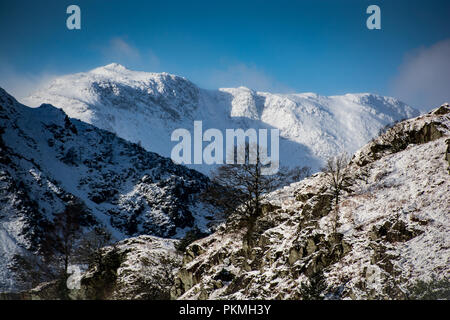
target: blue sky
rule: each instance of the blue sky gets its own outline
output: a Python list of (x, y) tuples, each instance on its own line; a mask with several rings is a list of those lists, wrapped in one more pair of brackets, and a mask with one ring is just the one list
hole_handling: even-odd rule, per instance
[[(341, 94), (351, 92), (369, 92), (395, 96), (418, 108), (429, 109), (431, 104), (436, 104), (449, 100), (450, 84), (448, 77), (450, 70), (450, 26), (448, 22), (450, 11), (450, 1), (385, 1), (346, 0), (340, 1), (233, 1), (136, 1), (132, 0), (122, 1), (77, 0), (67, 1), (0, 1), (0, 35), (2, 43), (0, 53), (0, 85), (20, 97), (57, 75), (84, 71), (113, 62), (121, 63), (131, 69), (158, 72), (163, 71), (184, 76), (203, 88), (229, 87), (243, 85), (259, 90), (278, 92), (314, 92), (325, 95)], [(81, 30), (67, 30), (66, 25), (66, 7), (75, 3), (81, 7)], [(366, 7), (376, 3), (381, 9), (381, 30), (367, 30), (366, 25)]]

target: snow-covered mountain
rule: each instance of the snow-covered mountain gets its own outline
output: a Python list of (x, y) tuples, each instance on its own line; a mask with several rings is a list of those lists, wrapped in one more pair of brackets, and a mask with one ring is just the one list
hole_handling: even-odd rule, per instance
[[(185, 78), (165, 73), (151, 73), (132, 71), (118, 64), (111, 64), (87, 72), (64, 76), (56, 79), (47, 87), (33, 94), (25, 100), (29, 106), (37, 106), (43, 103), (49, 103), (64, 110), (69, 116), (91, 124), (114, 133), (127, 140), (141, 144), (145, 149), (169, 157), (176, 142), (171, 141), (171, 132), (178, 128), (184, 128), (193, 133), (193, 120), (203, 120), (203, 131), (209, 128), (225, 129), (270, 128), (280, 128), (280, 165), (293, 166), (310, 166), (314, 170), (318, 169), (326, 158), (342, 151), (353, 153), (377, 134), (380, 128), (395, 121), (419, 115), (416, 110), (393, 98), (369, 94), (348, 94), (340, 96), (321, 96), (313, 93), (293, 94), (275, 94), (264, 92), (257, 92), (244, 87), (213, 90), (206, 90), (199, 88)], [(191, 165), (196, 169), (208, 174), (212, 166), (205, 165)]]
[(14, 288), (14, 279), (8, 267), (14, 254), (27, 250), (33, 252), (39, 248), (41, 238), (56, 213), (62, 212), (68, 203), (80, 203), (84, 208), (87, 226), (102, 225), (110, 230), (116, 239), (145, 234), (167, 237), (181, 236), (185, 231), (194, 226), (204, 230), (208, 228), (209, 214), (197, 197), (210, 180), (201, 173), (173, 163), (171, 159), (165, 158), (89, 124), (69, 118), (63, 111), (47, 104), (34, 109), (20, 104), (0, 87), (0, 292)]

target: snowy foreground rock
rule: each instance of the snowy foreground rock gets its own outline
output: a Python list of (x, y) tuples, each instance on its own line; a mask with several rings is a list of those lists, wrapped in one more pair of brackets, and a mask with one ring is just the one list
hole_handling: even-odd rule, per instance
[[(323, 173), (318, 173), (309, 178), (272, 193), (256, 223), (251, 239), (245, 237), (248, 225), (243, 217), (233, 216), (214, 233), (189, 245), (182, 256), (173, 248), (177, 241), (145, 236), (125, 240), (113, 247), (104, 248), (104, 262), (93, 267), (82, 276), (81, 289), (71, 291), (72, 298), (134, 299), (161, 298), (170, 295), (172, 299), (303, 299), (302, 284), (309, 283), (316, 273), (322, 271), (325, 279), (324, 292), (326, 299), (401, 299), (410, 297), (407, 288), (420, 279), (429, 280), (433, 275), (440, 279), (450, 276), (450, 204), (448, 198), (450, 191), (449, 167), (450, 163), (450, 107), (446, 104), (428, 114), (399, 123), (361, 149), (353, 156), (350, 166), (350, 184), (339, 202), (339, 226), (335, 232), (329, 227), (336, 206)], [(49, 290), (45, 286), (32, 291), (30, 298), (46, 298)], [(105, 287), (103, 280), (107, 274), (113, 274)], [(113, 251), (120, 259), (111, 259)], [(106, 293), (95, 289), (99, 288), (108, 288)]]
[(43, 237), (52, 223), (54, 214), (62, 212), (68, 203), (79, 203), (85, 210), (84, 228), (88, 229), (97, 226), (106, 227), (118, 240), (133, 236), (147, 234), (165, 237), (182, 237), (185, 231), (197, 226), (204, 231), (208, 229), (208, 213), (198, 199), (199, 194), (210, 180), (200, 173), (175, 164), (169, 159), (147, 151), (137, 145), (117, 137), (113, 134), (77, 120), (71, 119), (61, 110), (49, 105), (43, 105), (38, 108), (29, 108), (22, 105), (0, 88), (0, 292), (14, 290), (16, 285), (14, 274), (10, 269), (14, 255), (39, 250)]
[[(69, 117), (78, 119), (114, 133), (127, 140), (140, 144), (147, 150), (169, 157), (176, 142), (171, 142), (171, 133), (178, 128), (184, 128), (193, 133), (193, 124), (195, 120), (203, 121), (203, 130), (214, 128), (221, 130), (225, 135), (225, 129), (272, 128), (280, 128), (280, 164), (287, 166), (310, 166), (314, 172), (323, 164), (323, 160), (340, 152), (345, 151), (352, 154), (376, 135), (382, 127), (397, 120), (418, 116), (417, 111), (394, 98), (365, 93), (361, 94), (348, 94), (340, 96), (322, 96), (312, 93), (290, 94), (276, 94), (265, 92), (257, 92), (244, 87), (213, 90), (203, 90), (185, 78), (165, 73), (152, 73), (132, 71), (118, 64), (111, 64), (83, 73), (78, 73), (57, 78), (47, 86), (34, 93), (24, 101), (27, 105), (38, 106), (44, 103), (49, 103), (64, 110)], [(207, 174), (214, 166), (197, 164), (190, 167)]]
[[(170, 299), (169, 291), (173, 283), (173, 271), (181, 265), (182, 257), (175, 247), (177, 240), (165, 239), (149, 236), (139, 236), (141, 237), (127, 239), (120, 242), (113, 247), (104, 248), (102, 263), (93, 267), (80, 278), (80, 289), (71, 291), (71, 299), (78, 299)], [(97, 291), (96, 288), (103, 288)]]
[(426, 115), (399, 123), (358, 151), (353, 157), (350, 165), (351, 171), (350, 186), (341, 198), (339, 208), (339, 226), (335, 234), (330, 229), (330, 219), (335, 208), (324, 174), (320, 173), (300, 182), (273, 193), (261, 217), (257, 220), (251, 247), (245, 237), (246, 223), (237, 216), (225, 224), (215, 233), (189, 246), (183, 260), (183, 266), (176, 274), (171, 297), (181, 299), (301, 299), (301, 283), (308, 283), (310, 278), (319, 271), (323, 271), (326, 281), (328, 297), (357, 299), (378, 298), (407, 298), (406, 288), (419, 279), (429, 280), (432, 275), (442, 278), (450, 276), (450, 181), (449, 177), (450, 153), (450, 108), (447, 104)]
[[(176, 240), (166, 239), (150, 236), (140, 236), (121, 241), (112, 246), (103, 248), (100, 261), (94, 265), (86, 272), (74, 278), (74, 285), (69, 295), (69, 299), (81, 300), (104, 299), (134, 299), (141, 300), (170, 299), (170, 289), (173, 284), (173, 271), (181, 265), (182, 257), (175, 247)], [(59, 299), (56, 282), (46, 282), (29, 291), (22, 294), (22, 298), (36, 300)]]

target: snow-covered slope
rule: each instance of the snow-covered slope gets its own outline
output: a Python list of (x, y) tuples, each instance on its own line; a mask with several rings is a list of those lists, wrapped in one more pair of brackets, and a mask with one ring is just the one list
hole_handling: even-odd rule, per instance
[[(43, 103), (50, 103), (63, 110), (71, 117), (76, 118), (115, 133), (119, 136), (133, 142), (140, 142), (145, 149), (169, 157), (175, 143), (170, 140), (172, 131), (177, 128), (185, 128), (193, 133), (193, 120), (203, 120), (203, 129), (216, 128), (220, 130), (242, 128), (279, 128), (282, 139), (280, 143), (281, 165), (292, 166), (311, 166), (313, 170), (318, 169), (326, 158), (344, 150), (350, 153), (354, 152), (376, 135), (383, 126), (394, 121), (419, 115), (416, 110), (393, 98), (369, 94), (348, 94), (341, 96), (321, 96), (313, 93), (295, 94), (276, 94), (254, 91), (244, 87), (227, 89), (211, 90), (200, 89), (185, 78), (164, 73), (151, 73), (131, 71), (118, 64), (112, 64), (86, 72), (64, 76), (55, 80), (47, 87), (33, 94), (26, 100), (28, 105), (37, 106)], [(205, 165), (193, 165), (194, 168), (206, 173), (212, 168)]]
[(81, 203), (86, 212), (86, 225), (103, 225), (110, 230), (116, 240), (135, 235), (148, 234), (166, 237), (177, 237), (195, 225), (205, 230), (209, 221), (204, 218), (209, 215), (197, 197), (208, 182), (208, 178), (200, 173), (175, 164), (169, 159), (147, 151), (139, 146), (89, 124), (69, 118), (63, 111), (50, 105), (43, 105), (38, 108), (30, 108), (22, 105), (0, 88), (0, 292), (14, 287), (14, 280), (8, 267), (14, 254), (27, 250), (34, 251), (38, 249), (47, 225), (52, 223), (54, 213), (62, 212), (68, 203)]
[(185, 253), (183, 266), (178, 272), (172, 292), (173, 297), (184, 299), (302, 299), (301, 283), (307, 284), (316, 272), (323, 270), (327, 287), (323, 292), (330, 298), (373, 299), (408, 298), (408, 287), (419, 279), (430, 280), (431, 276), (448, 279), (450, 275), (450, 106), (446, 104), (426, 115), (399, 123), (358, 151), (352, 159), (349, 169), (349, 186), (340, 199), (338, 210), (339, 223), (336, 234), (331, 226), (336, 209), (329, 183), (324, 173), (318, 173), (309, 178), (274, 192), (254, 227), (251, 237), (253, 245), (247, 240), (245, 219), (237, 216), (219, 228), (217, 232), (190, 245)]

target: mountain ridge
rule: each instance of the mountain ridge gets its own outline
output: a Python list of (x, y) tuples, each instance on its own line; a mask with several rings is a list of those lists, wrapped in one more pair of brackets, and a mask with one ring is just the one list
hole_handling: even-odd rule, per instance
[[(296, 94), (276, 94), (255, 91), (245, 87), (208, 90), (200, 88), (185, 78), (167, 73), (151, 73), (129, 70), (119, 64), (112, 64), (89, 71), (56, 78), (49, 86), (32, 94), (25, 100), (31, 105), (49, 103), (63, 109), (70, 117), (76, 118), (112, 132), (125, 139), (136, 143), (140, 142), (145, 149), (169, 157), (175, 143), (170, 140), (171, 132), (179, 127), (193, 131), (193, 121), (202, 120), (204, 129), (215, 128), (223, 131), (228, 128), (233, 129), (263, 128), (267, 129), (276, 128), (280, 129), (280, 161), (283, 166), (309, 165), (315, 171), (319, 169), (327, 157), (345, 151), (352, 153), (376, 135), (381, 128), (392, 122), (418, 115), (418, 111), (393, 98), (370, 94), (350, 94), (327, 97), (312, 93)], [(187, 165), (204, 173), (208, 173), (215, 167), (204, 165)]]

